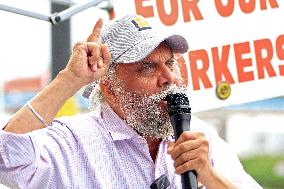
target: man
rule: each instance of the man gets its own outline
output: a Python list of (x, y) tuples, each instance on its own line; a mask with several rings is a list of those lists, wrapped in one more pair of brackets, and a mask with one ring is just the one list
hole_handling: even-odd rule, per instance
[[(135, 15), (127, 15), (102, 28), (102, 19), (97, 22), (92, 33), (86, 42), (77, 43), (74, 47), (69, 63), (47, 87), (17, 112), (0, 133), (0, 182), (13, 188), (108, 188), (112, 189), (133, 188), (141, 189), (150, 188), (151, 183), (162, 175), (166, 175), (170, 183), (169, 189), (182, 188), (180, 174), (189, 170), (195, 170), (201, 187), (209, 189), (261, 188), (252, 178), (245, 173), (237, 157), (211, 127), (203, 122), (194, 118), (191, 123), (192, 131), (183, 133), (174, 144), (172, 137), (173, 132), (166, 109), (165, 96), (174, 91), (184, 91), (176, 59), (181, 53), (185, 53), (188, 49), (187, 43), (183, 37), (176, 35), (165, 37), (157, 34), (153, 29), (142, 17)], [(85, 85), (98, 80), (99, 92), (102, 96), (98, 110), (86, 114), (54, 120), (55, 115), (64, 102)], [(90, 99), (97, 97), (96, 92), (92, 92)]]

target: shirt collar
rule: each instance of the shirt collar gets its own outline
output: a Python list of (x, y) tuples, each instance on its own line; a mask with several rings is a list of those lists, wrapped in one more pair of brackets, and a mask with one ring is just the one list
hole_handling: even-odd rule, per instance
[(115, 113), (111, 107), (110, 107), (106, 102), (101, 105), (102, 117), (106, 125), (106, 128), (109, 132), (113, 140), (116, 141), (134, 138), (136, 137), (141, 138), (141, 136), (137, 134), (137, 132), (127, 125), (125, 121)]

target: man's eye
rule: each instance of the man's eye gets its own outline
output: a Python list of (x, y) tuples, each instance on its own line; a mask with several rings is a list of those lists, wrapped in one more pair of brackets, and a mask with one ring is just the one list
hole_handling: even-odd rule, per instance
[(177, 61), (172, 60), (171, 61), (167, 61), (166, 65), (172, 70), (175, 68), (176, 62)]
[(145, 73), (149, 73), (153, 71), (155, 67), (155, 64), (150, 62), (144, 62), (142, 66), (140, 67), (139, 72)]
[(141, 66), (143, 67), (139, 70), (142, 72), (149, 72), (153, 70), (154, 68), (154, 66), (152, 65), (144, 65), (146, 66)]

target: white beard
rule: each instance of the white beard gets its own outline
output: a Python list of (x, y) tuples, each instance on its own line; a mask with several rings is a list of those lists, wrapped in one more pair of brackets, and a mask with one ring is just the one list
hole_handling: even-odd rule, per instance
[(160, 104), (161, 100), (165, 98), (167, 94), (171, 93), (175, 90), (180, 89), (175, 85), (170, 86), (172, 87), (168, 87), (160, 93), (148, 96), (134, 93), (130, 93), (123, 90), (119, 92), (121, 97), (120, 101), (120, 105), (122, 109), (125, 116), (125, 121), (135, 130), (143, 137), (150, 137), (155, 139), (162, 138), (162, 139), (166, 137), (174, 134), (167, 110), (162, 108)]

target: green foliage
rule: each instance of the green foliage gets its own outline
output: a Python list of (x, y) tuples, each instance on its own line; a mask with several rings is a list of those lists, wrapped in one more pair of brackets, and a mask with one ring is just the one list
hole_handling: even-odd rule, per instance
[(275, 171), (275, 167), (281, 162), (284, 162), (284, 154), (280, 155), (274, 155), (270, 156), (266, 155), (256, 156), (244, 158), (241, 158), (241, 161), (247, 173), (251, 175), (261, 186), (268, 186), (263, 188), (265, 189), (283, 189), (284, 187), (284, 176), (277, 175)]

